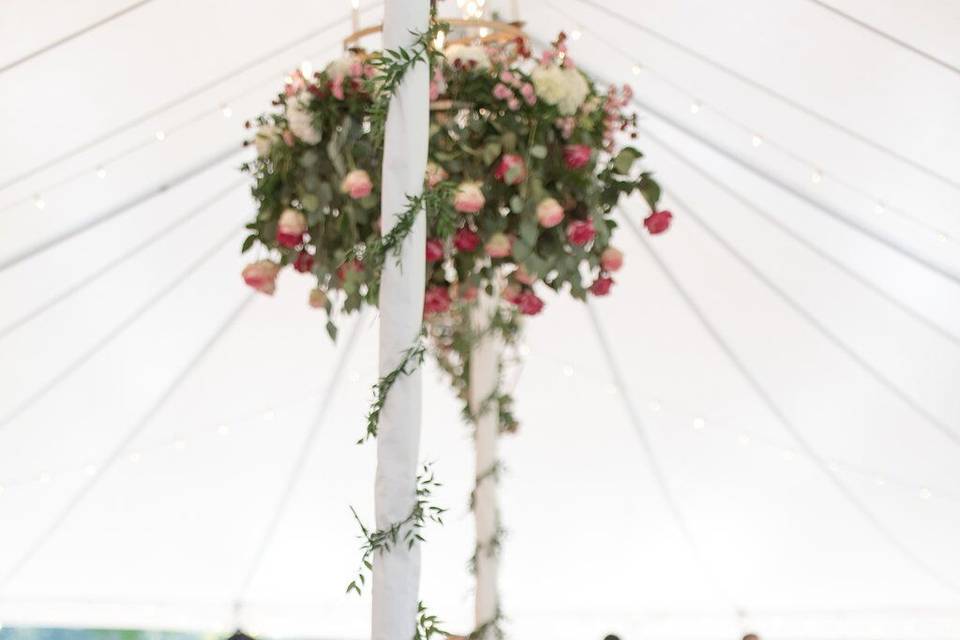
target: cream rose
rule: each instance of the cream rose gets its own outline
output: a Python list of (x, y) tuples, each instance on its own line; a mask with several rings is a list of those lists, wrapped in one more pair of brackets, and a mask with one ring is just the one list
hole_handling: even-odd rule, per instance
[(345, 177), (341, 184), (341, 191), (347, 194), (354, 199), (360, 199), (365, 197), (371, 193), (373, 185), (367, 171), (356, 169), (349, 172)]
[(455, 194), (454, 201), (454, 208), (461, 213), (477, 213), (482, 209), (485, 203), (485, 198), (483, 194), (479, 183), (475, 182), (464, 182), (459, 185)]
[(540, 225), (546, 228), (554, 227), (562, 221), (564, 214), (564, 210), (557, 200), (553, 198), (545, 198), (537, 205), (536, 214)]

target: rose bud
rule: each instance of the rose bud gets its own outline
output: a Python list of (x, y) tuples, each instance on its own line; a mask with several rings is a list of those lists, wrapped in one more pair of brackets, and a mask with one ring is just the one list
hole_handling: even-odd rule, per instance
[(526, 168), (522, 157), (516, 154), (504, 154), (501, 158), (494, 172), (494, 176), (498, 179), (510, 185), (516, 185), (523, 181), (526, 177)]
[(462, 227), (455, 233), (453, 241), (454, 245), (460, 252), (473, 252), (480, 245), (481, 238), (478, 234), (467, 227)]
[(492, 235), (485, 245), (485, 250), (488, 255), (493, 258), (503, 258), (509, 256), (512, 251), (512, 242), (511, 238), (504, 234), (499, 232)]
[(426, 241), (426, 260), (429, 262), (436, 262), (442, 260), (444, 256), (444, 249), (442, 241), (435, 238), (431, 238)]
[(314, 263), (314, 257), (305, 251), (301, 251), (297, 256), (293, 264), (295, 270), (301, 273), (306, 273), (312, 270)]
[(553, 198), (545, 198), (537, 205), (536, 214), (540, 225), (546, 228), (554, 227), (562, 221), (564, 214), (564, 210), (557, 200)]
[(569, 241), (576, 246), (584, 246), (594, 238), (596, 233), (592, 220), (584, 220), (586, 221), (574, 220), (567, 226), (566, 233)]
[(543, 309), (544, 305), (543, 301), (530, 290), (521, 293), (514, 301), (521, 313), (525, 315), (536, 315)]
[(614, 283), (613, 279), (607, 276), (601, 276), (591, 285), (590, 290), (591, 293), (596, 296), (604, 296), (608, 294), (611, 287)]
[(454, 208), (461, 213), (477, 213), (482, 209), (485, 203), (485, 199), (480, 186), (479, 182), (462, 182), (457, 189), (454, 198)]
[(347, 194), (353, 199), (360, 199), (369, 195), (372, 191), (373, 185), (367, 171), (356, 169), (351, 171), (346, 175), (341, 184), (341, 192)]
[(313, 308), (325, 308), (327, 301), (327, 295), (322, 289), (314, 289), (310, 291), (309, 298), (309, 305)]
[(651, 214), (644, 219), (644, 225), (651, 234), (658, 234), (665, 231), (669, 228), (673, 216), (671, 212), (666, 210), (651, 213)]
[(272, 296), (275, 290), (276, 278), (281, 266), (269, 260), (261, 260), (250, 264), (245, 267), (242, 272), (242, 277), (247, 285), (260, 292)]
[(582, 168), (588, 164), (591, 158), (591, 148), (587, 145), (580, 144), (576, 145), (569, 145), (564, 148), (564, 160), (567, 167), (572, 170), (576, 170)]
[(448, 289), (442, 286), (432, 286), (426, 290), (424, 298), (424, 314), (427, 315), (435, 313), (441, 313), (447, 311), (450, 307), (451, 301)]
[(277, 243), (284, 247), (291, 248), (295, 247), (301, 243), (305, 232), (307, 228), (307, 221), (304, 215), (295, 209), (291, 208), (287, 208), (282, 212), (277, 225), (276, 236)]
[(600, 264), (605, 271), (612, 272), (618, 271), (623, 266), (623, 253), (614, 247), (608, 247), (601, 253)]
[(426, 167), (425, 178), (429, 188), (433, 188), (442, 181), (448, 178), (448, 173), (439, 165), (433, 162), (428, 162)]

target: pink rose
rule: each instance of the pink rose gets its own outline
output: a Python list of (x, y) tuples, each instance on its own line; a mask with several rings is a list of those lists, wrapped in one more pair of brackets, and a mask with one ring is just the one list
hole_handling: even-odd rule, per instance
[(310, 291), (309, 298), (309, 305), (313, 308), (324, 308), (327, 303), (327, 296), (323, 290), (319, 289), (314, 289)]
[(522, 96), (529, 106), (533, 106), (537, 101), (537, 97), (533, 85), (529, 83), (526, 83), (521, 86), (520, 91)]
[(673, 216), (671, 212), (666, 210), (651, 213), (648, 217), (644, 219), (644, 225), (651, 234), (658, 234), (665, 231), (669, 228)]
[(485, 245), (485, 250), (488, 255), (493, 258), (503, 258), (509, 256), (512, 251), (512, 240), (507, 235), (498, 232), (492, 235)]
[(580, 144), (576, 145), (569, 145), (564, 148), (564, 160), (567, 167), (572, 170), (576, 170), (585, 166), (589, 163), (591, 156), (591, 148), (587, 145)]
[(282, 212), (277, 225), (276, 236), (277, 243), (283, 247), (292, 248), (298, 246), (302, 241), (307, 228), (307, 221), (304, 215), (295, 209), (291, 208), (287, 208)]
[(564, 214), (564, 210), (557, 200), (553, 198), (545, 198), (537, 205), (536, 214), (540, 225), (546, 228), (554, 227), (562, 221)]
[(441, 182), (447, 179), (448, 173), (439, 165), (433, 162), (428, 162), (426, 168), (425, 177), (426, 175), (426, 181), (429, 188), (434, 188)]
[(507, 102), (507, 107), (512, 111), (516, 111), (520, 109), (521, 104), (519, 100), (512, 96)]
[(469, 253), (477, 249), (482, 239), (478, 234), (467, 227), (462, 227), (455, 233), (453, 241), (454, 245), (459, 251)]
[(432, 238), (426, 241), (426, 260), (429, 262), (436, 262), (442, 260), (444, 256), (444, 248), (443, 243), (440, 239)]
[(373, 186), (367, 171), (356, 169), (349, 172), (342, 181), (341, 188), (341, 192), (347, 194), (354, 199), (360, 199), (369, 195), (372, 191)]
[(480, 186), (479, 182), (463, 182), (457, 188), (454, 199), (454, 208), (458, 211), (464, 213), (477, 213), (482, 209), (485, 203), (485, 199)]
[(498, 179), (510, 185), (518, 184), (524, 180), (526, 176), (526, 168), (522, 157), (516, 154), (504, 154), (501, 158), (494, 172), (494, 176)]
[(492, 91), (492, 95), (496, 98), (500, 100), (507, 100), (513, 98), (513, 93), (511, 89), (502, 83), (497, 83), (494, 87)]
[(590, 290), (591, 293), (596, 296), (604, 296), (608, 294), (611, 287), (614, 283), (613, 279), (607, 276), (601, 276), (591, 285)]
[(330, 83), (330, 90), (333, 97), (341, 101), (345, 99), (343, 84), (344, 79), (342, 75), (337, 75)]
[(426, 290), (424, 298), (424, 314), (426, 315), (445, 312), (450, 308), (451, 302), (450, 296), (447, 287), (439, 286), (432, 286)]
[(312, 270), (314, 263), (314, 257), (305, 251), (301, 251), (297, 256), (293, 264), (295, 270), (301, 273), (306, 273)]
[(623, 266), (623, 253), (614, 247), (608, 247), (601, 253), (600, 264), (605, 271), (612, 272), (618, 271)]
[(568, 240), (575, 246), (584, 246), (594, 238), (596, 234), (592, 219), (583, 221), (577, 220), (571, 222), (567, 227), (566, 232)]
[(532, 286), (537, 279), (532, 275), (521, 265), (520, 265), (513, 274), (514, 279), (518, 282), (525, 285)]
[(502, 70), (499, 76), (501, 82), (508, 84), (514, 83), (516, 79), (513, 73), (508, 70)]
[(275, 290), (276, 278), (280, 268), (278, 264), (269, 260), (261, 260), (250, 264), (245, 267), (242, 272), (242, 277), (247, 285), (262, 293), (272, 296)]
[(521, 313), (525, 315), (536, 315), (543, 309), (544, 305), (543, 301), (531, 291), (527, 290), (519, 294), (514, 301)]

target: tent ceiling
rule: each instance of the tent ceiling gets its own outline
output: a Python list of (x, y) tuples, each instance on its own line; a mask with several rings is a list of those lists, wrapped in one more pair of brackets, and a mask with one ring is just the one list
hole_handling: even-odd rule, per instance
[[(365, 636), (368, 601), (342, 595), (358, 558), (349, 504), (371, 519), (373, 448), (354, 446), (375, 372), (376, 318), (366, 317), (333, 397), (322, 396), (339, 354), (306, 304), (307, 281), (282, 278), (276, 299), (246, 301), (236, 249), (252, 205), (237, 171), (244, 121), (267, 106), (284, 72), (304, 60), (323, 66), (348, 30), (349, 3), (156, 0), (0, 74), (0, 265), (0, 421), (0, 485), (0, 579), (17, 564), (130, 429), (150, 418), (116, 464), (0, 593), (0, 623), (222, 629), (232, 624), (232, 606), (307, 430), (322, 403), (328, 406), (317, 445), (246, 596), (245, 620), (254, 631), (336, 638)], [(545, 41), (561, 29), (581, 31), (571, 55), (598, 76), (633, 85), (644, 104), (647, 161), (666, 185), (677, 225), (648, 244), (777, 406), (884, 526), (925, 564), (960, 584), (960, 448), (942, 429), (960, 433), (960, 250), (960, 128), (960, 76), (807, 0), (704, 2), (550, 0), (519, 3), (529, 33)], [(634, 235), (621, 232), (627, 263), (613, 296), (595, 305), (626, 383), (618, 389), (583, 307), (556, 299), (528, 327), (526, 364), (516, 384), (522, 433), (506, 440), (504, 599), (513, 636), (595, 637), (615, 628), (626, 637), (730, 638), (741, 630), (734, 607), (769, 638), (953, 638), (960, 627), (959, 593), (933, 579), (890, 545), (805, 456)], [(424, 460), (435, 460), (452, 516), (425, 548), (424, 599), (457, 630), (469, 627), (469, 435), (439, 374), (427, 371)], [(0, 9), (0, 68), (127, 6), (128, 2), (7, 1)], [(904, 3), (837, 0), (831, 5), (954, 66), (960, 61), (954, 41), (960, 9), (951, 2)], [(623, 401), (632, 401), (703, 561), (693, 556), (657, 484)], [(899, 253), (768, 182), (765, 172), (903, 250)], [(761, 171), (753, 173), (653, 114), (659, 112)], [(95, 220), (102, 222), (13, 265), (9, 261)], [(613, 15), (625, 16), (709, 59), (705, 62)], [(678, 152), (721, 184), (713, 184), (673, 154)], [(382, 7), (364, 4), (365, 22), (378, 20)], [(721, 189), (725, 185), (757, 206), (765, 217)], [(622, 214), (638, 220), (642, 205), (631, 201)], [(193, 368), (185, 369), (214, 335), (220, 335)], [(912, 253), (938, 267), (940, 275), (904, 255)], [(883, 297), (891, 297), (927, 320), (921, 322)], [(695, 218), (701, 217), (733, 250), (718, 242)], [(767, 88), (748, 85), (721, 66)]]

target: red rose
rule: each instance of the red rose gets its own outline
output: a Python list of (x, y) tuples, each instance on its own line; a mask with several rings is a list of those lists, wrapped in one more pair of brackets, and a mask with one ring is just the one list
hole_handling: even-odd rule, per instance
[(564, 160), (567, 167), (572, 170), (576, 170), (585, 166), (589, 163), (591, 156), (591, 148), (587, 145), (578, 144), (580, 145), (569, 145), (564, 148)]
[(451, 300), (448, 289), (442, 286), (434, 286), (426, 289), (424, 300), (424, 314), (428, 314), (444, 312), (448, 310), (451, 304)]
[(543, 309), (544, 305), (543, 301), (531, 291), (527, 290), (519, 294), (513, 301), (524, 315), (536, 315)]
[(650, 234), (658, 234), (664, 232), (669, 228), (672, 218), (672, 213), (666, 210), (653, 212), (644, 220), (644, 224)]
[(601, 276), (591, 285), (590, 290), (591, 293), (596, 296), (604, 296), (608, 294), (611, 287), (614, 283), (613, 279), (607, 276)]
[(307, 229), (307, 221), (305, 216), (300, 212), (292, 208), (287, 208), (282, 213), (278, 221), (276, 232), (276, 239), (278, 244), (283, 247), (292, 248), (300, 244)]
[(481, 241), (481, 237), (476, 233), (467, 227), (461, 227), (456, 233), (453, 241), (454, 245), (459, 251), (466, 252), (473, 252), (479, 245)]
[(495, 178), (511, 185), (518, 184), (524, 180), (526, 176), (526, 168), (522, 157), (516, 154), (504, 154), (501, 158), (494, 172)]
[(444, 256), (444, 249), (442, 241), (435, 238), (431, 238), (426, 241), (426, 260), (429, 262), (436, 262), (442, 260)]
[(570, 222), (566, 229), (566, 233), (569, 241), (576, 246), (584, 246), (594, 238), (596, 234), (592, 219), (583, 221), (577, 220)]
[(297, 256), (293, 264), (294, 268), (301, 273), (306, 273), (311, 271), (314, 264), (314, 257), (305, 251), (301, 251)]

